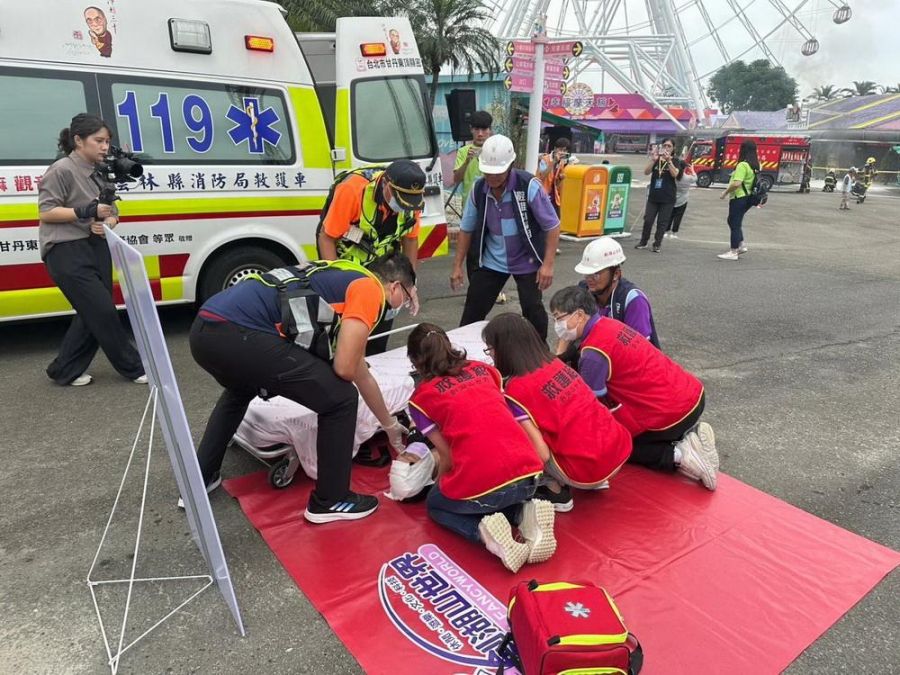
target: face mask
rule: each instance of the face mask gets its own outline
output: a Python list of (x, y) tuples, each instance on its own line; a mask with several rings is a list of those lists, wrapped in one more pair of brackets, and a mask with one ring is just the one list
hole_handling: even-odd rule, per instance
[(567, 328), (566, 319), (562, 319), (555, 321), (554, 328), (557, 335), (560, 339), (570, 343), (577, 339), (577, 329)]
[(384, 320), (390, 321), (396, 318), (399, 314), (401, 308), (394, 308), (388, 307), (384, 313)]
[(396, 213), (401, 213), (407, 210), (399, 204), (393, 194), (388, 202), (388, 205), (391, 210)]

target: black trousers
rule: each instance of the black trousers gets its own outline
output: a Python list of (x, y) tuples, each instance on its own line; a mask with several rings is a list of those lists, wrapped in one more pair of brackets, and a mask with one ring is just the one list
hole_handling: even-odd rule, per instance
[(693, 412), (680, 422), (672, 427), (659, 431), (648, 431), (633, 438), (633, 450), (627, 462), (665, 471), (675, 471), (674, 454), (674, 445), (683, 439), (686, 433), (695, 427), (699, 421), (705, 406), (705, 394), (704, 392)]
[(225, 388), (212, 412), (198, 450), (198, 457), (204, 480), (207, 484), (220, 468), (228, 445), (241, 422), (251, 401), (261, 388), (271, 395), (280, 395), (306, 406), (318, 414), (317, 452), (318, 477), (315, 492), (320, 501), (331, 504), (347, 496), (350, 488), (351, 463), (359, 394), (355, 386), (337, 376), (329, 363), (275, 335), (241, 327), (231, 323), (207, 321), (199, 317), (194, 322), (190, 335), (191, 352), (196, 362), (209, 373)]
[(687, 202), (681, 205), (673, 208), (671, 219), (670, 230), (671, 232), (676, 233), (679, 231), (680, 225), (687, 207)]
[[(469, 273), (469, 285), (460, 325), (463, 326), (483, 320), (493, 307), (498, 296), (510, 275), (481, 267)], [(523, 316), (533, 325), (543, 340), (547, 340), (548, 326), (548, 317), (542, 301), (542, 294), (537, 284), (537, 271), (528, 274), (512, 275), (516, 284)]]
[(654, 222), (655, 220), (657, 224), (654, 240), (655, 246), (660, 246), (662, 242), (663, 236), (668, 229), (674, 207), (674, 203), (661, 203), (648, 200), (646, 204), (641, 238), (640, 243), (645, 244), (649, 241)]
[(139, 354), (131, 341), (130, 332), (125, 328), (113, 301), (112, 288), (112, 263), (106, 239), (92, 234), (89, 238), (52, 245), (44, 261), (50, 276), (76, 311), (75, 315), (63, 339), (58, 355), (46, 370), (48, 376), (60, 385), (67, 385), (86, 371), (100, 347), (118, 373), (131, 380), (145, 374)]

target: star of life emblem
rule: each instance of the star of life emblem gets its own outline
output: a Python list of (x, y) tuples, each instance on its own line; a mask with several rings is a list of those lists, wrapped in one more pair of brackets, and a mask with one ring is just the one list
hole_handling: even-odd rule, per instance
[(588, 618), (590, 614), (591, 610), (580, 603), (568, 602), (565, 607), (564, 610), (575, 618)]

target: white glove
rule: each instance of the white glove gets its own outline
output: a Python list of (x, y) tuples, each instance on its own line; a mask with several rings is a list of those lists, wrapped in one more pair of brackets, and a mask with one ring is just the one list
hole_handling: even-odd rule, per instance
[(404, 436), (409, 435), (409, 430), (405, 427), (395, 418), (394, 419), (393, 423), (383, 428), (387, 436), (389, 443), (396, 452), (402, 452), (405, 446), (404, 443)]

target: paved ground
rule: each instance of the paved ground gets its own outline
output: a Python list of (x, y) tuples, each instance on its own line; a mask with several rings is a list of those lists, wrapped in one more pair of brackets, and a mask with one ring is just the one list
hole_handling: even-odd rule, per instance
[[(735, 264), (714, 258), (728, 246), (724, 204), (715, 189), (694, 191), (679, 240), (666, 241), (661, 256), (628, 248), (627, 276), (639, 282), (652, 299), (664, 348), (705, 380), (709, 394), (707, 417), (716, 426), (724, 472), (859, 534), (899, 550), (900, 438), (897, 412), (900, 408), (900, 198), (876, 191), (865, 205), (839, 214), (835, 195), (774, 193), (767, 208), (747, 214), (746, 238), (752, 251)], [(91, 368), (96, 384), (80, 389), (55, 387), (42, 375), (62, 336), (65, 320), (0, 327), (2, 463), (0, 481), (0, 673), (103, 673), (104, 656), (85, 579), (145, 401), (146, 389), (119, 379), (102, 356)], [(240, 640), (218, 595), (209, 591), (124, 658), (121, 673), (357, 673), (361, 670), (276, 561), (234, 502), (220, 490), (211, 498), (249, 635)], [(788, 671), (793, 675), (829, 672), (900, 673), (900, 573), (895, 572), (807, 651)], [(190, 573), (203, 568), (174, 503), (178, 495), (164, 451), (159, 445), (152, 464), (141, 572), (148, 575)], [(214, 381), (194, 365), (187, 350), (188, 308), (168, 308), (161, 313), (187, 414), (197, 439), (218, 391)], [(447, 290), (448, 259), (425, 263), (421, 276), (422, 318), (453, 327), (459, 316), (463, 298)], [(152, 586), (131, 611), (135, 627), (145, 627), (178, 593)], [(129, 564), (126, 530), (113, 532), (122, 545), (104, 553), (102, 569), (113, 577)], [(582, 248), (578, 243), (562, 243), (556, 288), (576, 280), (572, 269)], [(223, 469), (231, 477), (259, 467), (244, 453), (232, 452)], [(636, 218), (644, 195), (638, 190), (630, 218)]]

